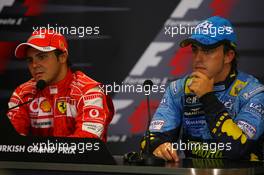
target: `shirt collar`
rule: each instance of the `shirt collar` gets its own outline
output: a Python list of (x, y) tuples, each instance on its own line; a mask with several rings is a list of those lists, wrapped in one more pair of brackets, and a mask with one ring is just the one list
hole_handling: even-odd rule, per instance
[(229, 88), (232, 83), (233, 83), (237, 76), (237, 70), (233, 69), (232, 68), (228, 75), (226, 79), (224, 81), (220, 82), (214, 84), (214, 90), (215, 92), (222, 91), (223, 91)]
[(64, 92), (64, 91), (66, 92), (69, 87), (70, 89), (70, 83), (72, 82), (73, 76), (71, 71), (70, 68), (67, 72), (66, 76), (63, 78), (65, 79), (63, 79), (58, 82), (51, 85), (48, 85), (43, 91), (43, 93), (47, 94), (54, 95), (59, 93), (60, 94)]

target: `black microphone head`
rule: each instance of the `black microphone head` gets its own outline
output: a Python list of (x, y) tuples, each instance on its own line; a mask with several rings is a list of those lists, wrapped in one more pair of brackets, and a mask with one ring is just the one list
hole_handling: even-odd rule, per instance
[(45, 80), (41, 80), (37, 81), (37, 82), (36, 86), (37, 90), (41, 90), (45, 88), (46, 84)]
[(143, 84), (143, 86), (149, 85), (147, 86), (151, 87), (153, 86), (153, 84), (152, 80), (145, 80)]
[[(152, 90), (153, 82), (150, 80), (145, 80), (143, 84), (143, 86), (145, 91), (149, 91), (151, 88)], [(145, 93), (145, 95), (146, 95), (146, 94)], [(149, 95), (149, 94), (148, 93), (148, 95)]]

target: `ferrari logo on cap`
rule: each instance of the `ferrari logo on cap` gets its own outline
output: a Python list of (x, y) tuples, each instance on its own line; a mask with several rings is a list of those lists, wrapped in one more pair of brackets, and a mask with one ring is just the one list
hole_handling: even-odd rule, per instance
[(64, 43), (60, 40), (59, 39), (59, 44), (60, 48), (65, 49), (65, 47)]

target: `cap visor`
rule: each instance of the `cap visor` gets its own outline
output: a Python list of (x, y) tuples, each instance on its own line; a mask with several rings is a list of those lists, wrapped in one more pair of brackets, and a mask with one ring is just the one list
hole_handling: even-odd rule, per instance
[(225, 42), (226, 42), (225, 40), (216, 42), (212, 44), (204, 44), (196, 40), (196, 39), (189, 38), (184, 40), (180, 43), (180, 47), (185, 47), (191, 45), (189, 44), (194, 44), (203, 48), (211, 49), (215, 48), (219, 46)]
[(33, 44), (27, 43), (22, 43), (18, 45), (15, 50), (15, 55), (16, 57), (22, 59), (20, 58), (25, 58), (26, 56), (26, 52), (28, 47), (31, 47), (43, 52), (47, 52), (55, 50), (57, 48), (50, 46), (44, 47), (40, 47)]

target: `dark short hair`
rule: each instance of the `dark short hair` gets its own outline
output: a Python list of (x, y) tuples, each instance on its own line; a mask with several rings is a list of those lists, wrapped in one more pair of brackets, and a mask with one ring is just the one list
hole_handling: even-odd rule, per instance
[(223, 50), (225, 55), (228, 51), (233, 50), (235, 54), (234, 58), (231, 63), (232, 69), (237, 69), (237, 60), (239, 56), (237, 51), (235, 47), (230, 44), (232, 43), (228, 42), (224, 42), (223, 44), (224, 48)]
[[(54, 51), (54, 52), (57, 58), (62, 54), (64, 53), (64, 51), (57, 49), (55, 50)], [(67, 62), (67, 66), (70, 67), (71, 67), (71, 63), (68, 57)]]

